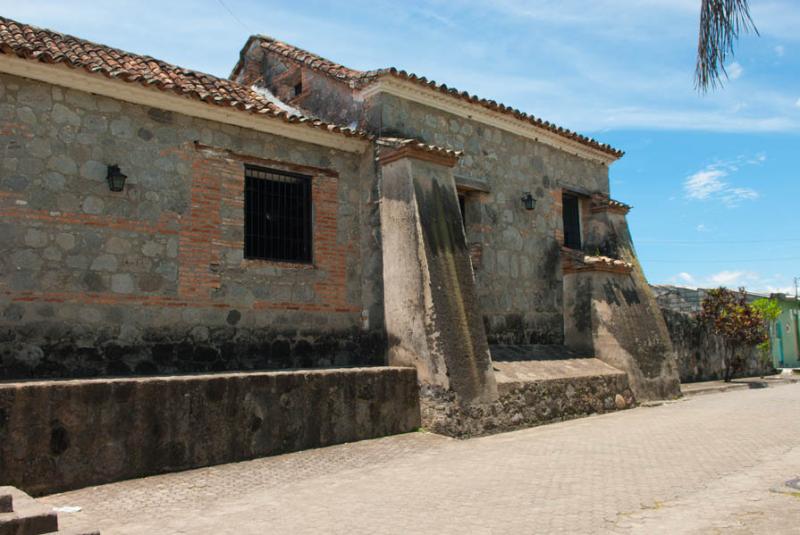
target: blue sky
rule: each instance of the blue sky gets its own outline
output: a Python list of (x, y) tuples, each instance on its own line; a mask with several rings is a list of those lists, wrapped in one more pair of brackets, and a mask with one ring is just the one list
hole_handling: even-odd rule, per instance
[(397, 66), (520, 109), (614, 145), (627, 153), (610, 171), (613, 197), (635, 206), (628, 218), (642, 263), (650, 282), (692, 286), (741, 285), (760, 291), (793, 290), (793, 277), (800, 276), (800, 226), (798, 222), (800, 132), (800, 7), (795, 0), (751, 0), (751, 11), (762, 36), (744, 36), (728, 69), (730, 78), (723, 89), (700, 96), (692, 89), (699, 0), (511, 0), (371, 1), (351, 0), (347, 2), (243, 0), (148, 1), (0, 1), (0, 14), (225, 77), (250, 33), (266, 33), (358, 69)]

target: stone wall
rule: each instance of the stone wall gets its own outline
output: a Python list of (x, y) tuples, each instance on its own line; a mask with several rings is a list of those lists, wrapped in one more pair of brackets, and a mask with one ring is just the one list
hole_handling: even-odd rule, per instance
[(652, 312), (653, 301), (634, 273), (625, 274), (591, 270), (565, 274), (565, 316), (567, 345), (575, 350), (592, 354), (604, 362), (627, 373), (631, 388), (638, 401), (675, 398), (681, 394), (674, 352), (662, 318), (656, 308), (656, 314)]
[(519, 429), (632, 407), (635, 402), (625, 373), (621, 372), (613, 375), (597, 376), (581, 376), (498, 385), (499, 397), (495, 402), (465, 406), (457, 403), (454, 395), (437, 388), (422, 387), (421, 398), (422, 420), (428, 430), (446, 435), (464, 438)]
[[(5, 75), (0, 78), (0, 264), (0, 378), (85, 376), (162, 373), (216, 370), (378, 364), (385, 362), (379, 224), (371, 154), (352, 154), (292, 140)], [(314, 263), (308, 266), (243, 259), (243, 170), (245, 162), (312, 175), (314, 215)], [(118, 164), (128, 179), (124, 192), (110, 192), (105, 177), (110, 164)]]
[[(681, 382), (705, 381), (722, 379), (724, 375), (724, 362), (723, 352), (720, 340), (711, 333), (709, 329), (700, 322), (695, 314), (689, 314), (665, 308), (661, 308), (676, 353), (679, 372)], [(764, 358), (760, 350), (754, 347), (748, 351), (745, 367), (736, 377), (759, 376), (776, 372), (770, 357)]]
[[(381, 113), (372, 113), (370, 129), (385, 136), (414, 137), (429, 143), (465, 152), (454, 169), (455, 180), (477, 184), (490, 193), (466, 192), (466, 235), (468, 245), (479, 244), (481, 261), (475, 274), (479, 300), (490, 343), (522, 344), (531, 343), (557, 344), (563, 342), (563, 294), (560, 258), (562, 223), (560, 200), (562, 188), (608, 194), (608, 170), (605, 166), (508, 132), (387, 94), (372, 96), (369, 107)], [(531, 192), (538, 202), (534, 211), (526, 211), (521, 201), (523, 192)]]
[(223, 463), (411, 431), (421, 425), (415, 370), (408, 368), (375, 367), (362, 369), (239, 373), (162, 378), (99, 379), (10, 383), (0, 383), (0, 472), (4, 484), (14, 485), (32, 494), (39, 495), (137, 477)]
[[(587, 194), (609, 194), (608, 166), (500, 129), (385, 93), (380, 93), (363, 99), (355, 95), (353, 89), (333, 75), (327, 76), (275, 53), (265, 53), (259, 46), (245, 47), (238, 79), (243, 82), (264, 84), (276, 94), (285, 96), (290, 103), (326, 120), (359, 126), (378, 136), (410, 138), (464, 152), (454, 170), (456, 183), (464, 186), (467, 242), (473, 258), (479, 301), (489, 342), (511, 344), (538, 343), (563, 343), (563, 293), (559, 251), (563, 238), (560, 200), (563, 188)], [(531, 192), (538, 202), (533, 212), (524, 210), (521, 199), (524, 192)], [(303, 93), (295, 96), (291, 93), (297, 80), (302, 80)]]

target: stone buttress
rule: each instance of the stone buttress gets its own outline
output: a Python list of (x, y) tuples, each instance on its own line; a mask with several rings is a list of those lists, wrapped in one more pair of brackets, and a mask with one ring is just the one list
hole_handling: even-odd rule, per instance
[(673, 398), (680, 395), (680, 387), (675, 356), (665, 322), (636, 257), (626, 218), (630, 206), (602, 197), (594, 197), (591, 207), (592, 215), (588, 223), (586, 250), (595, 251), (599, 254), (588, 256), (579, 251), (563, 250), (565, 344), (572, 349), (594, 354), (597, 358), (627, 373), (632, 390), (638, 401)]
[[(388, 359), (391, 364), (416, 367), (421, 385), (423, 404), (431, 408), (442, 402), (452, 411), (468, 405), (492, 402), (498, 397), (487, 341), (477, 301), (472, 268), (463, 230), (451, 168), (457, 159), (454, 152), (428, 149), (416, 142), (404, 144), (383, 142), (379, 149), (379, 161), (381, 168), (381, 229), (383, 250), (385, 319), (389, 344)], [(444, 417), (439, 410), (423, 408), (423, 426), (437, 428), (436, 420)]]

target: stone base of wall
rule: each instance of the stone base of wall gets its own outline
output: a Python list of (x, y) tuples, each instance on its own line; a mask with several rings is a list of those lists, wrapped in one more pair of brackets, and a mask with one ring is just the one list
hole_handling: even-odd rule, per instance
[[(244, 327), (237, 325), (216, 325), (201, 316), (194, 325), (186, 323), (144, 328), (133, 327), (140, 318), (135, 310), (124, 312), (133, 314), (129, 324), (101, 326), (70, 321), (33, 321), (26, 325), (9, 325), (0, 320), (0, 380), (83, 378), (117, 376), (135, 376), (274, 370), (304, 368), (328, 368), (334, 366), (379, 366), (385, 364), (386, 340), (382, 330), (342, 329), (300, 329), (285, 325), (274, 327)], [(0, 315), (22, 315), (25, 309), (20, 305), (14, 304), (4, 309), (0, 306)], [(64, 305), (63, 311), (71, 311), (75, 318), (83, 318), (86, 312), (78, 307), (68, 308)], [(114, 307), (104, 311), (113, 317), (122, 312)], [(29, 316), (36, 306), (27, 304)]]
[[(503, 432), (628, 408), (636, 404), (625, 373), (610, 369), (594, 375), (578, 375), (516, 381), (505, 381), (503, 377), (498, 377), (499, 400), (486, 404), (461, 404), (452, 392), (447, 392), (437, 388), (422, 387), (421, 395), (422, 425), (429, 431), (461, 438)], [(579, 359), (589, 361), (605, 366), (595, 359)]]
[(412, 368), (378, 367), (364, 368), (138, 378), (0, 383), (0, 472), (4, 484), (14, 485), (34, 495), (39, 495), (171, 471), (175, 471), (412, 431), (421, 425), (416, 372)]

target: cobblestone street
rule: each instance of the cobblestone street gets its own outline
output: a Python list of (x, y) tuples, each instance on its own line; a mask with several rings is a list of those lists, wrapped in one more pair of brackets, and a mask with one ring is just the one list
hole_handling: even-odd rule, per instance
[(426, 433), (416, 433), (245, 462), (117, 483), (46, 497), (42, 501), (55, 506), (81, 506), (82, 512), (60, 515), (62, 527), (96, 527), (105, 535), (143, 533), (580, 533), (800, 533), (800, 493), (774, 492), (787, 480), (800, 476), (800, 384), (706, 395), (653, 407), (646, 407), (461, 442)]

